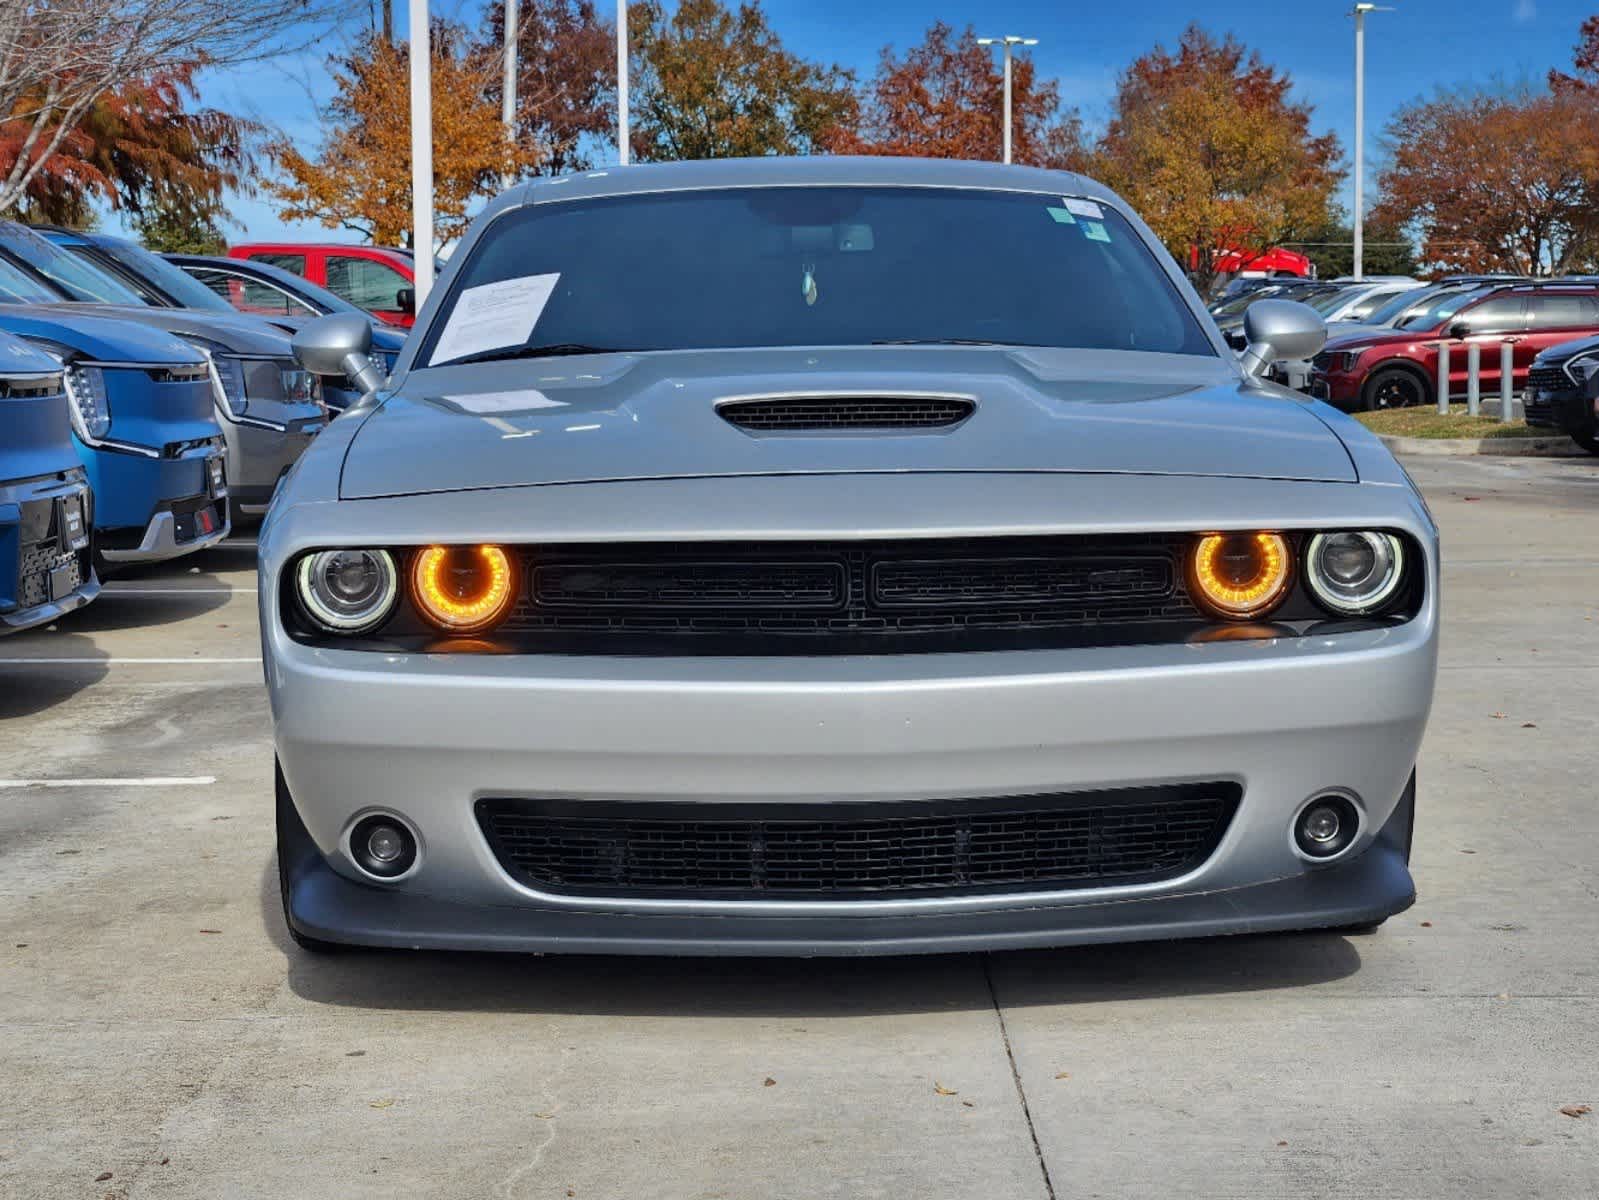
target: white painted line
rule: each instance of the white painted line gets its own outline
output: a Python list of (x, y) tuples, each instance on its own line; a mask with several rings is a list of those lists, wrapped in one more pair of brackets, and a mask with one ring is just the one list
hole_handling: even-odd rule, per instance
[(188, 664), (209, 665), (232, 664), (260, 664), (262, 660), (259, 656), (253, 657), (150, 657), (106, 658), (84, 657), (41, 657), (0, 658), (0, 666), (27, 665), (100, 665), (109, 666), (132, 665), (181, 665)]
[(109, 585), (102, 589), (101, 597), (121, 595), (142, 596), (167, 595), (209, 595), (254, 594), (258, 590), (254, 587), (192, 588), (155, 588), (121, 587)]
[(0, 790), (76, 788), (161, 787), (184, 786), (204, 786), (216, 783), (216, 776), (197, 776), (191, 777), (81, 778), (77, 779), (28, 779), (10, 780), (0, 779)]

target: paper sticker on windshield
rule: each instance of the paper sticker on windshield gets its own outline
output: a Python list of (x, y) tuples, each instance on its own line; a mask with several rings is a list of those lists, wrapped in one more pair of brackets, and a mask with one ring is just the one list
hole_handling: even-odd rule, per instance
[(1068, 210), (1075, 215), (1101, 221), (1104, 215), (1102, 207), (1094, 201), (1079, 198), (1063, 197), (1063, 202)]
[(1103, 222), (1089, 220), (1081, 223), (1085, 236), (1090, 240), (1106, 243), (1111, 243), (1111, 238)]
[(1049, 207), (1046, 210), (1053, 220), (1058, 223), (1067, 224), (1075, 224), (1076, 220), (1072, 213), (1065, 208)]
[(447, 323), (434, 348), (429, 365), (438, 365), (486, 351), (522, 346), (527, 342), (548, 301), (559, 278), (558, 272), (507, 280), (466, 289), (459, 295)]
[(437, 398), (438, 402), (462, 412), (474, 415), (499, 415), (566, 406), (565, 402), (551, 399), (539, 390), (533, 389), (445, 395)]

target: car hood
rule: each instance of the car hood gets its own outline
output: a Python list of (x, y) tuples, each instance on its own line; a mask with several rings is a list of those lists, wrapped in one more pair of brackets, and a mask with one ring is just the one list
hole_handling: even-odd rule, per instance
[(58, 307), (70, 313), (89, 313), (133, 321), (183, 337), (188, 335), (224, 345), (230, 353), (254, 357), (292, 358), (289, 334), (258, 317), (176, 308), (87, 304), (72, 304)]
[(1345, 328), (1329, 327), (1329, 337), (1324, 347), (1327, 351), (1349, 350), (1384, 345), (1400, 346), (1435, 341), (1440, 337), (1438, 329), (1399, 329), (1388, 327), (1372, 327), (1355, 325)]
[(195, 347), (159, 330), (112, 319), (95, 311), (101, 306), (67, 305), (0, 305), (0, 330), (22, 337), (55, 342), (95, 361), (163, 364), (192, 364), (203, 360)]
[(1545, 363), (1562, 363), (1574, 357), (1599, 351), (1599, 337), (1590, 336), (1556, 344), (1548, 347), (1537, 355), (1538, 360)]
[[(1356, 476), (1342, 442), (1302, 402), (1242, 380), (1236, 367), (1220, 358), (1122, 352), (940, 348), (859, 348), (613, 354), (439, 368), (409, 372), (396, 393), (368, 415), (347, 450), (340, 495), (357, 498), (553, 483), (739, 475), (927, 471), (1085, 472), (1231, 476), (1355, 482)], [(954, 427), (924, 430), (752, 433), (723, 419), (716, 405), (733, 398), (844, 395), (883, 397), (962, 396), (976, 403), (975, 413)]]

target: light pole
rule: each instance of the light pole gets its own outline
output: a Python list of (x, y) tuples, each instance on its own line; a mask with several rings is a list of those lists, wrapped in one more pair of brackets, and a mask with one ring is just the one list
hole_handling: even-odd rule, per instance
[(1367, 2), (1358, 2), (1353, 7), (1355, 47), (1355, 92), (1353, 238), (1353, 278), (1357, 281), (1363, 280), (1364, 222), (1364, 65), (1365, 19), (1367, 13), (1394, 9)]
[[(504, 0), (504, 70), (502, 88), (502, 119), (508, 144), (514, 145), (516, 138), (516, 108), (518, 65), (518, 28), (520, 0)], [(503, 187), (510, 187), (514, 181), (514, 175), (508, 172), (503, 181)]]
[(627, 0), (617, 0), (617, 62), (618, 84), (618, 158), (621, 166), (629, 163), (629, 78), (627, 12)]
[(1009, 164), (1012, 160), (1012, 48), (1017, 45), (1030, 47), (1038, 45), (1038, 39), (1013, 35), (1006, 35), (999, 38), (977, 38), (977, 45), (986, 46), (1002, 43), (1004, 55), (1003, 114), (1003, 149), (1002, 162)]
[(414, 283), (415, 302), (419, 309), (431, 286), (433, 277), (433, 185), (431, 87), (431, 60), (428, 0), (409, 0), (409, 50), (413, 217)]

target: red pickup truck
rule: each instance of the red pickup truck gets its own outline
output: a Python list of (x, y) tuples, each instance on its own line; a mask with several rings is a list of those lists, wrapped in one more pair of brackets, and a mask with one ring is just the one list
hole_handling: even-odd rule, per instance
[(388, 324), (409, 329), (415, 320), (414, 260), (408, 251), (372, 246), (278, 242), (235, 245), (228, 250), (228, 257), (261, 261), (301, 276), (369, 312)]
[(1553, 282), (1498, 284), (1438, 293), (1426, 308), (1403, 319), (1397, 326), (1368, 329), (1331, 340), (1313, 361), (1309, 391), (1345, 410), (1371, 410), (1435, 402), (1439, 347), (1449, 345), (1450, 393), (1455, 400), (1466, 397), (1468, 349), (1473, 342), (1481, 346), (1479, 379), (1483, 396), (1493, 397), (1499, 390), (1501, 344), (1512, 343), (1513, 391), (1523, 391), (1531, 362), (1543, 349), (1599, 330), (1599, 284)]

